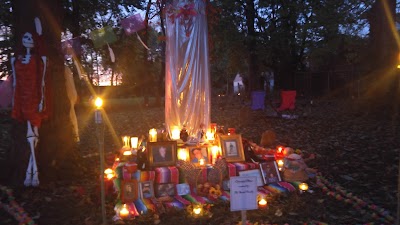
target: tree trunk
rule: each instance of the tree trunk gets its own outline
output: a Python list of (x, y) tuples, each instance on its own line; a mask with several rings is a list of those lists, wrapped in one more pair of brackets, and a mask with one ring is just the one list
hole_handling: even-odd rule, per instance
[(260, 90), (262, 89), (262, 82), (260, 82), (260, 80), (261, 76), (259, 75), (257, 60), (258, 60), (256, 47), (256, 34), (254, 26), (255, 20), (256, 11), (255, 10), (254, 1), (252, 0), (246, 0), (245, 12), (246, 18), (247, 31), (248, 35), (247, 42), (248, 57), (248, 61), (249, 69), (248, 67), (249, 87), (249, 91)]
[[(50, 87), (50, 93), (46, 93), (46, 98), (49, 98), (49, 103), (46, 107), (51, 113), (48, 119), (42, 122), (39, 132), (40, 136), (40, 140), (36, 150), (36, 156), (41, 184), (56, 180), (58, 178), (70, 178), (73, 170), (75, 161), (73, 152), (74, 146), (74, 138), (72, 124), (69, 118), (69, 107), (71, 107), (66, 93), (64, 71), (63, 55), (61, 52), (61, 24), (63, 12), (61, 1), (49, 0), (15, 0), (13, 11), (15, 14), (15, 22), (17, 40), (16, 43), (19, 44), (21, 39), (21, 33), (27, 30), (35, 31), (34, 26), (34, 18), (37, 17), (41, 20), (43, 31), (43, 41), (47, 50), (48, 65), (46, 75), (48, 79), (46, 86)], [(15, 162), (20, 166), (26, 168), (26, 163)], [(18, 140), (21, 142), (27, 141), (26, 140)], [(19, 181), (22, 185), (23, 180)]]
[[(160, 52), (161, 58), (160, 62), (161, 64), (161, 69), (160, 74), (158, 78), (158, 82), (156, 96), (156, 104), (160, 106), (162, 102), (161, 100), (161, 96), (163, 96), (165, 91), (165, 85), (164, 81), (166, 70), (165, 72), (166, 68), (165, 62), (166, 63), (165, 59), (166, 49), (166, 43), (164, 38), (162, 41), (161, 39), (161, 54)], [(158, 1), (158, 6), (160, 14), (160, 18), (161, 36), (166, 37), (165, 25), (164, 24), (165, 20), (164, 19), (164, 15), (161, 14), (164, 10), (166, 5), (166, 1), (164, 0), (162, 1)]]
[(370, 62), (375, 68), (379, 68), (389, 66), (393, 66), (397, 61), (397, 55), (399, 50), (396, 44), (395, 37), (391, 28), (391, 23), (395, 22), (396, 0), (376, 0), (372, 6), (370, 11), (368, 15), (368, 19), (370, 26), (370, 34), (371, 47)]

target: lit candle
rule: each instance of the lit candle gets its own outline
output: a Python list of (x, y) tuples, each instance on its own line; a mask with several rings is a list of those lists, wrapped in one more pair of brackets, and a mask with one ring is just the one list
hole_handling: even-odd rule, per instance
[(179, 140), (180, 138), (180, 130), (178, 126), (174, 126), (173, 128), (172, 126), (171, 133), (171, 139), (174, 140)]
[(199, 163), (202, 167), (205, 163), (204, 159), (200, 159), (199, 162)]
[(131, 148), (136, 149), (137, 149), (138, 145), (138, 137), (131, 137)]
[(281, 160), (277, 160), (278, 167), (279, 171), (282, 171), (284, 166), (284, 161), (280, 159)]
[(113, 179), (115, 176), (114, 171), (112, 169), (108, 168), (104, 171), (104, 173), (106, 178), (109, 180)]
[(306, 183), (301, 183), (300, 182), (299, 187), (301, 193), (307, 191), (308, 189), (308, 184)]
[(211, 141), (215, 140), (215, 132), (214, 134), (213, 130), (210, 130), (206, 132), (206, 139), (209, 141)]
[(188, 153), (186, 148), (179, 148), (178, 153), (178, 159), (185, 161), (187, 161), (188, 157)]
[(129, 139), (131, 138), (128, 136), (124, 136), (122, 137), (123, 143), (123, 147), (127, 147), (130, 148)]
[(228, 135), (235, 134), (235, 128), (228, 128)]
[(261, 208), (265, 208), (267, 205), (267, 200), (265, 198), (261, 198), (258, 203), (259, 207)]
[(124, 219), (128, 218), (129, 214), (129, 211), (126, 205), (127, 204), (123, 204), (122, 208), (120, 210), (119, 214), (122, 219)]
[(149, 142), (157, 142), (157, 131), (154, 127), (153, 129), (150, 129), (149, 132)]
[(193, 212), (195, 215), (199, 215), (200, 214), (202, 210), (201, 206), (196, 206), (193, 208)]
[(132, 152), (129, 150), (127, 150), (123, 152), (123, 154), (124, 156), (128, 156), (132, 155)]
[(212, 160), (211, 159), (212, 164), (215, 164), (219, 151), (219, 147), (217, 146), (212, 146), (211, 150)]

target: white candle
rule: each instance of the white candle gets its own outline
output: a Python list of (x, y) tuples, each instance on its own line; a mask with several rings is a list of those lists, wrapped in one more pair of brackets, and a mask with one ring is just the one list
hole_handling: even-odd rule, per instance
[(126, 219), (129, 215), (129, 210), (127, 208), (126, 204), (124, 204), (119, 213), (119, 214), (122, 219)]
[(153, 129), (150, 129), (149, 132), (149, 142), (157, 142), (157, 131), (154, 127)]
[(219, 152), (219, 147), (217, 146), (212, 146), (211, 150), (212, 160), (211, 159), (212, 164), (215, 164), (217, 157), (217, 156)]
[(282, 171), (284, 166), (284, 161), (280, 159), (281, 160), (277, 160), (278, 167), (279, 171)]
[(206, 134), (206, 138), (208, 141), (212, 141), (216, 139), (214, 137), (215, 133), (210, 130), (211, 131), (207, 131)]
[(171, 135), (172, 140), (179, 140), (180, 138), (180, 130), (178, 126), (174, 126), (173, 128), (172, 126)]
[(200, 159), (199, 162), (200, 165), (204, 165), (205, 162), (204, 159)]
[(124, 136), (122, 137), (123, 143), (123, 147), (128, 147), (129, 149), (130, 146), (129, 141), (130, 137), (128, 136)]
[(187, 148), (179, 148), (178, 153), (178, 159), (185, 161), (187, 161), (188, 157), (188, 153), (186, 149)]
[(138, 145), (138, 137), (132, 137), (131, 140), (131, 148), (136, 149), (137, 149)]

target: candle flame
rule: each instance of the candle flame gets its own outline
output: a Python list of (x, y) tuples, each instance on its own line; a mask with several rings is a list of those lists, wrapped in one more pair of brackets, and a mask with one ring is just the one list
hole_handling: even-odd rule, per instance
[(199, 207), (195, 207), (193, 210), (194, 214), (199, 215), (201, 213), (202, 209), (202, 208), (198, 206)]
[(260, 206), (264, 206), (268, 204), (267, 203), (266, 199), (262, 198), (258, 203)]
[(127, 217), (129, 214), (129, 210), (127, 208), (126, 204), (124, 204), (119, 213), (121, 217)]

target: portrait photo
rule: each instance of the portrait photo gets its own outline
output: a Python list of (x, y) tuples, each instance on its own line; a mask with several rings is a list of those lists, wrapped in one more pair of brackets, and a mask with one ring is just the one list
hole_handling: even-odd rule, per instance
[(126, 203), (132, 202), (138, 199), (138, 184), (137, 180), (122, 180), (121, 185), (121, 200)]
[(225, 143), (225, 147), (227, 150), (226, 155), (229, 156), (238, 156), (238, 153), (236, 141), (226, 141)]
[(209, 163), (209, 159), (208, 150), (206, 147), (189, 147), (189, 149), (190, 161), (193, 163), (200, 163), (200, 160), (203, 159), (205, 164)]
[(153, 181), (146, 181), (144, 182), (140, 182), (139, 185), (140, 197), (141, 199), (145, 199), (154, 197), (154, 190)]
[(241, 135), (239, 134), (232, 134), (230, 135), (221, 135), (217, 137), (219, 137), (219, 141), (222, 152), (222, 156), (226, 159), (227, 162), (238, 162), (243, 161), (245, 160), (243, 147)]
[(167, 166), (172, 166), (176, 164), (177, 150), (176, 152), (177, 146), (177, 142), (175, 141), (163, 141), (161, 142), (149, 142), (147, 147), (148, 147), (149, 160), (150, 166), (154, 167)]
[(164, 184), (156, 184), (155, 189), (155, 195), (157, 198), (161, 197), (172, 196), (176, 195), (176, 191), (175, 184), (171, 183), (166, 183)]
[(278, 167), (275, 161), (266, 161), (268, 162), (263, 162), (258, 165), (260, 165), (260, 169), (264, 183), (264, 184), (275, 183), (281, 181), (281, 179)]

